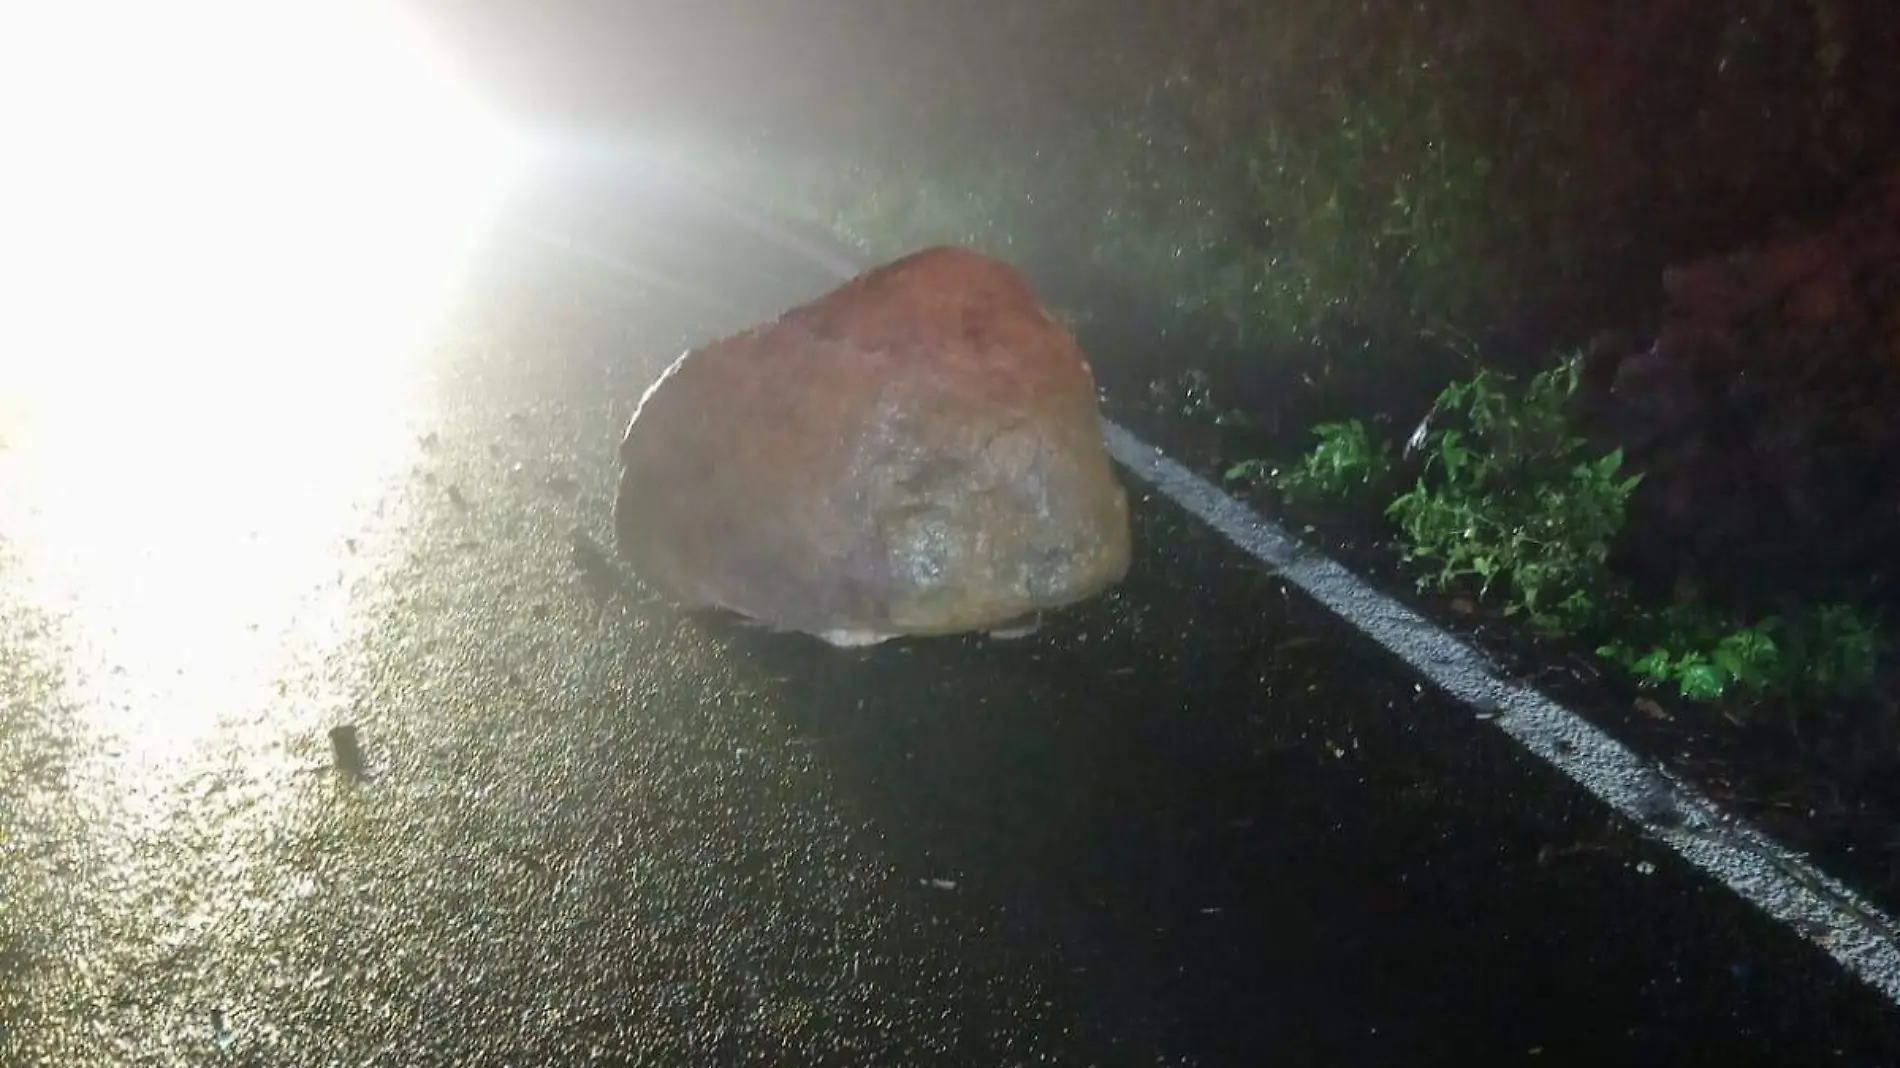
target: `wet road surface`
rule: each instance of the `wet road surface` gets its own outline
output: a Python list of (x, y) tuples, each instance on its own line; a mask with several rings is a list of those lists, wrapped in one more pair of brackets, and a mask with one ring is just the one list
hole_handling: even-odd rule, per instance
[[(44, 455), (8, 450), (0, 562), (0, 1065), (1209, 1065), (1888, 1065), (1900, 1063), (1900, 1015), (1815, 949), (1705, 880), (1209, 532), (1136, 486), (1138, 560), (1122, 588), (1018, 641), (938, 640), (847, 651), (686, 615), (577, 563), (576, 542), (608, 545), (614, 446), (640, 390), (679, 350), (828, 285), (759, 269), (765, 253), (701, 242), (685, 267), (599, 227), (586, 236), (696, 293), (718, 294), (727, 260), (744, 308), (567, 267), (514, 243), (492, 249), (424, 365), (350, 420), (286, 417), (241, 449), (192, 453), (198, 471), (131, 454), (63, 477)], [(360, 780), (332, 769), (328, 730), (356, 724), (369, 766)]]

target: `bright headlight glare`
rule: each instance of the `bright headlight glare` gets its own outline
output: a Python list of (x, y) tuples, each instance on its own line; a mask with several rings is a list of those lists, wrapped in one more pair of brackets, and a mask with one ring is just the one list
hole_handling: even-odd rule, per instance
[(11, 142), (0, 178), (0, 288), (12, 310), (0, 323), (0, 389), (46, 402), (78, 392), (93, 413), (113, 396), (143, 405), (275, 376), (338, 391), (415, 343), (522, 157), (518, 139), (479, 106), (420, 24), (397, 5), (366, 0), (181, 0), (171, 3), (86, 1), (14, 6), (0, 24), (0, 113)]

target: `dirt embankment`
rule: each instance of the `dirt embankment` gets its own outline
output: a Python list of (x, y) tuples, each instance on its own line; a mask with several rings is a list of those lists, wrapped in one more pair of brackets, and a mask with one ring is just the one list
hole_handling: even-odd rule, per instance
[(1876, 607), (1900, 608), (1900, 164), (1898, 160), (1831, 221), (1760, 246), (1668, 270), (1662, 279), (1668, 307), (1654, 341), (1645, 348), (1601, 345), (1587, 362), (1586, 401), (1594, 430), (1624, 449), (1647, 478), (1631, 508), (1631, 564), (1641, 575), (1677, 584), (1686, 579), (1761, 612), (1799, 599), (1872, 600)]

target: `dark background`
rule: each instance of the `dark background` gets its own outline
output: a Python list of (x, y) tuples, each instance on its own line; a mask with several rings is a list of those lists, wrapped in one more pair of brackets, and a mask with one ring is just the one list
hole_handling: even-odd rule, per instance
[(1900, 89), (1892, 69), (1900, 50), (1900, 23), (1883, 0), (1566, 0), (1528, 5), (1498, 0), (1329, 4), (1227, 0), (1060, 0), (1048, 3), (833, 0), (723, 0), (675, 3), (560, 0), (548, 3), (435, 4), (424, 8), (480, 80), (519, 114), (542, 123), (595, 129), (682, 125), (804, 147), (886, 140), (953, 141), (974, 131), (1001, 139), (1094, 122), (1146, 98), (1171, 77), (1191, 80), (1211, 150), (1245, 127), (1251, 108), (1270, 105), (1276, 112), (1326, 82), (1376, 81), (1394, 64), (1426, 60), (1452, 69), (1455, 80), (1490, 98), (1499, 114), (1557, 96), (1574, 120), (1567, 132), (1605, 211), (1645, 234), (1650, 258), (1686, 255), (1754, 233), (1776, 217), (1812, 214), (1895, 151)]

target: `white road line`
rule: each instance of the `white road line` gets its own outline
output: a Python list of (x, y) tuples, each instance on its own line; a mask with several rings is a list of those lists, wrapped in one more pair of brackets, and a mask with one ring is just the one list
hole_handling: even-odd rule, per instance
[[(1896, 1005), (1900, 1005), (1900, 924), (1829, 876), (1662, 769), (1643, 760), (1606, 733), (1531, 687), (1504, 680), (1477, 650), (1372, 587), (1334, 560), (1301, 544), (1294, 536), (1106, 417), (1101, 420), (1109, 452), (1125, 468), (1404, 661), (1439, 688), (1468, 705), (1521, 746), (1630, 819), (1726, 887), (1814, 943)], [(804, 252), (810, 241), (761, 212), (745, 221), (753, 236), (772, 236)], [(870, 266), (837, 255), (811, 257), (842, 282)], [(566, 249), (604, 268), (615, 261), (568, 245)]]
[(1345, 567), (1305, 546), (1287, 532), (1117, 424), (1104, 419), (1104, 434), (1111, 454), (1130, 471), (1417, 670), (1438, 687), (1491, 718), (1490, 723), (1747, 900), (1811, 940), (1895, 1003), (1900, 1005), (1900, 948), (1896, 948), (1894, 921), (1836, 881), (1660, 769), (1648, 764), (1606, 733), (1534, 689), (1502, 680), (1478, 651), (1396, 601), (1376, 591)]

